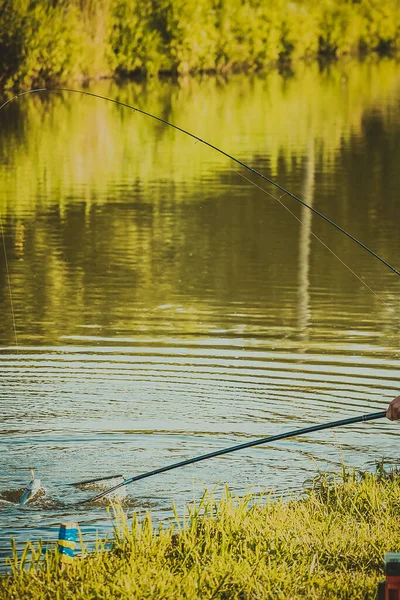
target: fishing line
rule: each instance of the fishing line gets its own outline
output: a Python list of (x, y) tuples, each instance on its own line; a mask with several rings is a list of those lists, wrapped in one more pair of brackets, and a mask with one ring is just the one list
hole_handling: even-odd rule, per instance
[(5, 239), (5, 234), (3, 225), (2, 217), (0, 213), (0, 229), (4, 254), (7, 281), (8, 285), (10, 302), (12, 318), (14, 335), (15, 344), (18, 350), (18, 340), (16, 324), (15, 312), (14, 303), (11, 284), (11, 280), (8, 260)]
[[(96, 501), (117, 490), (131, 483), (159, 474), (178, 468), (223, 455), (237, 451), (280, 440), (337, 427), (345, 425), (368, 421), (382, 418), (386, 416), (386, 411), (380, 411), (337, 421), (316, 425), (279, 434), (225, 448), (163, 467), (135, 476), (126, 479), (122, 482), (89, 499), (79, 502), (79, 505)], [(85, 482), (77, 482), (70, 485), (80, 485)], [(92, 481), (101, 481), (104, 479), (90, 480)]]
[(0, 111), (9, 103), (25, 95), (30, 94), (47, 92), (63, 93), (61, 92), (75, 93), (101, 99), (132, 110), (159, 122), (185, 134), (218, 152), (274, 186), (296, 201), (333, 226), (374, 257), (400, 277), (400, 271), (351, 234), (325, 215), (276, 182), (239, 159), (233, 156), (209, 142), (194, 134), (164, 119), (137, 107), (132, 106), (126, 103), (91, 92), (62, 87), (60, 88), (40, 88), (24, 91), (14, 96), (3, 103), (0, 107)]
[(275, 200), (286, 210), (317, 240), (355, 277), (379, 300), (380, 300), (389, 311), (394, 311), (394, 309), (380, 296), (343, 260), (315, 233), (288, 207), (280, 200), (287, 194), (283, 194), (279, 197), (275, 196), (235, 169), (235, 173)]

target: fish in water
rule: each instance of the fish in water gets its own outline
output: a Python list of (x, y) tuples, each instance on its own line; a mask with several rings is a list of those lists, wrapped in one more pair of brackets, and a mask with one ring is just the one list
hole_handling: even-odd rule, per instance
[(42, 487), (40, 479), (36, 478), (33, 469), (31, 472), (32, 479), (25, 489), (22, 493), (19, 502), (20, 505), (24, 505), (35, 497), (42, 489)]

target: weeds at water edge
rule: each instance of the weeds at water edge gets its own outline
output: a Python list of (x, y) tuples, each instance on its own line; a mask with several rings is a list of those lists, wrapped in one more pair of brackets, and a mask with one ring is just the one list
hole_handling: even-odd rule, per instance
[(394, 471), (387, 473), (381, 464), (376, 473), (361, 473), (344, 468), (338, 473), (320, 474), (302, 497), (285, 500), (266, 494), (256, 496), (234, 497), (227, 488), (219, 500), (206, 491), (200, 502), (190, 505), (182, 518), (175, 512), (175, 523), (154, 527), (150, 512), (143, 518), (136, 514), (128, 520), (122, 509), (116, 509), (115, 541), (112, 550), (107, 550), (100, 542), (95, 553), (76, 557), (73, 565), (64, 571), (59, 570), (59, 557), (53, 552), (46, 553), (45, 561), (41, 559), (41, 548), (34, 548), (28, 543), (20, 559), (15, 550), (10, 565), (10, 574), (0, 579), (0, 598), (11, 600), (33, 599), (37, 600), (142, 599), (148, 598), (161, 599), (292, 599), (375, 599), (377, 584), (383, 573), (384, 552), (400, 550), (400, 475)]

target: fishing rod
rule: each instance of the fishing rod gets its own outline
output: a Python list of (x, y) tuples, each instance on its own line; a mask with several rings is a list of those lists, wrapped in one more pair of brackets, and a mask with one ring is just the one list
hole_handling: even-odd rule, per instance
[[(363, 415), (299, 429), (244, 443), (225, 448), (165, 466), (145, 473), (130, 477), (97, 495), (81, 502), (78, 504), (86, 504), (94, 502), (123, 487), (134, 482), (175, 469), (209, 459), (245, 449), (276, 441), (307, 434), (314, 432), (346, 425), (374, 420), (382, 418), (386, 416), (386, 411), (380, 411)], [(77, 486), (87, 483), (94, 483), (113, 478), (112, 476), (102, 478), (83, 481), (70, 484)]]
[[(75, 93), (100, 99), (127, 108), (159, 122), (172, 128), (186, 135), (207, 146), (238, 164), (242, 167), (269, 183), (294, 200), (310, 210), (315, 214), (330, 224), (382, 263), (398, 276), (400, 276), (400, 271), (366, 245), (327, 216), (270, 178), (244, 162), (200, 137), (164, 119), (139, 108), (120, 101), (96, 93), (64, 87), (58, 88), (40, 88), (28, 90), (20, 93), (5, 101), (0, 107), (0, 111), (8, 104), (24, 95), (38, 93)], [(254, 185), (254, 181), (248, 180)]]

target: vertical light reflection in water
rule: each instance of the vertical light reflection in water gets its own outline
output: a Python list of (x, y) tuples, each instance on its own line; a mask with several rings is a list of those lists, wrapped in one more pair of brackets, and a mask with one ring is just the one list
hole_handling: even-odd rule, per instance
[[(299, 278), (298, 293), (299, 297), (298, 304), (298, 325), (300, 332), (300, 338), (307, 341), (311, 314), (310, 309), (310, 282), (309, 278), (312, 226), (312, 222), (313, 212), (303, 205), (301, 208), (300, 219), (303, 225), (300, 229), (299, 240)], [(306, 161), (306, 171), (303, 192), (303, 197), (305, 201), (309, 206), (313, 206), (315, 171), (315, 145), (314, 138), (309, 138), (308, 148)]]

